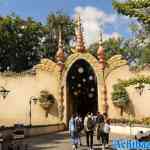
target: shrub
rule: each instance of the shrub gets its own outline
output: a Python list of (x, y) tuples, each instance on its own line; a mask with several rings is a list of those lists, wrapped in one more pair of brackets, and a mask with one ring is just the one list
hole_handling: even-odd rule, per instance
[(146, 125), (150, 125), (150, 117), (146, 117), (142, 119), (142, 120), (145, 126)]
[(112, 100), (114, 105), (118, 107), (120, 107), (121, 111), (120, 110), (121, 117), (123, 114), (123, 110), (127, 105), (129, 101), (129, 97), (127, 92), (125, 88), (122, 86), (115, 85), (114, 88), (113, 92), (112, 93)]
[(40, 93), (40, 98), (39, 96), (40, 102), (41, 103), (49, 103), (53, 104), (55, 101), (55, 100), (54, 96), (47, 91), (46, 90), (42, 90)]

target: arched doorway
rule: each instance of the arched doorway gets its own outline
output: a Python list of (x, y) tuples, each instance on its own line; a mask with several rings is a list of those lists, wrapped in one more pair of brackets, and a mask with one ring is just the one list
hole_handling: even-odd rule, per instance
[(97, 79), (95, 73), (93, 69), (89, 63), (86, 60), (82, 59), (77, 59), (72, 65), (68, 73), (66, 83), (67, 81), (67, 104), (68, 110), (67, 108), (68, 119), (70, 118), (72, 113), (80, 113), (83, 118), (87, 113), (88, 112), (96, 113), (98, 110), (98, 98)]

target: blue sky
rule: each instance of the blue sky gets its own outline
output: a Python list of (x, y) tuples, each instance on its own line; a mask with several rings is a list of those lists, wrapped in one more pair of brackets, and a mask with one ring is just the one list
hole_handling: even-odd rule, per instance
[(126, 17), (122, 16), (118, 16), (115, 10), (113, 10), (112, 5), (112, 0), (0, 0), (0, 15), (7, 15), (13, 12), (22, 17), (26, 17), (30, 16), (39, 21), (46, 22), (46, 19), (50, 11), (51, 12), (55, 12), (59, 10), (63, 10), (66, 14), (72, 17), (73, 17), (78, 13), (80, 14), (83, 22), (85, 41), (89, 44), (98, 40), (99, 30), (102, 30), (104, 34), (104, 37), (107, 38), (111, 36), (115, 36), (116, 37), (121, 35), (122, 36), (128, 38), (131, 34), (129, 31), (128, 26), (129, 22), (132, 22)]

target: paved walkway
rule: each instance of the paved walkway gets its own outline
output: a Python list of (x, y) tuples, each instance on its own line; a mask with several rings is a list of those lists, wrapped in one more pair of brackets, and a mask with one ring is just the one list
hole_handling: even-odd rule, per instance
[[(29, 144), (29, 150), (72, 150), (72, 147), (70, 143), (70, 139), (68, 135), (68, 132), (60, 132), (58, 133), (53, 133), (49, 135), (45, 135), (32, 138), (27, 139), (27, 141)], [(85, 140), (85, 136), (82, 136), (82, 142), (83, 146), (80, 147), (79, 150), (87, 150), (87, 148), (85, 144), (86, 143)], [(99, 146), (95, 136), (94, 137), (94, 150), (101, 150), (100, 146)], [(111, 135), (111, 139), (116, 139), (122, 137), (120, 138), (125, 138), (125, 136), (123, 136)], [(109, 149), (111, 149), (110, 147)]]

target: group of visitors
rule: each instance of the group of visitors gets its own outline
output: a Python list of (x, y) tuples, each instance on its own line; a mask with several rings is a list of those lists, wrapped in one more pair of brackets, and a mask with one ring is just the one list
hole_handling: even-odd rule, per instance
[(73, 150), (77, 150), (79, 148), (77, 147), (82, 145), (81, 140), (81, 131), (83, 130), (85, 131), (86, 139), (86, 143), (89, 150), (93, 150), (93, 136), (95, 131), (96, 131), (96, 135), (97, 139), (98, 140), (100, 145), (102, 145), (102, 147), (104, 150), (106, 146), (107, 147), (109, 142), (110, 124), (110, 119), (107, 118), (107, 114), (103, 113), (102, 115), (99, 111), (96, 115), (94, 115), (91, 113), (87, 113), (83, 120), (80, 115), (76, 114), (77, 115), (73, 114), (69, 122), (69, 133), (71, 138), (73, 149)]

